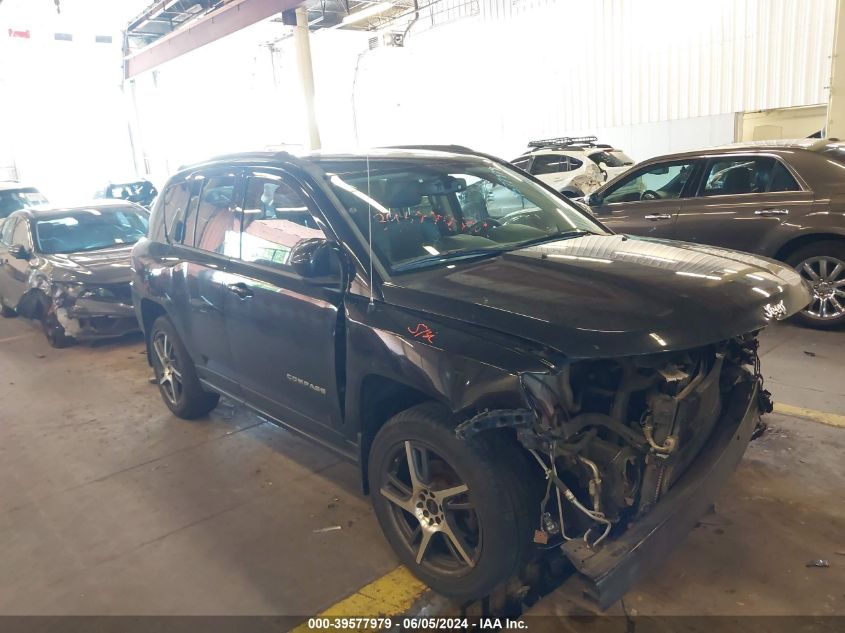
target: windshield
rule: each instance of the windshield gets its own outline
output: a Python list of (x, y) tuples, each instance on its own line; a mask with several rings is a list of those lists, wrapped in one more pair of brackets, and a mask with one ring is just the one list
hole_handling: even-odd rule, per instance
[(39, 251), (46, 254), (72, 253), (133, 244), (146, 235), (149, 216), (131, 207), (115, 207), (113, 208), (93, 208), (69, 211), (64, 214), (40, 218), (35, 221), (35, 236)]
[(8, 190), (0, 190), (0, 218), (5, 218), (13, 212), (33, 205), (46, 203), (47, 199), (35, 188), (31, 187)]
[(580, 211), (519, 173), (487, 160), (467, 157), (450, 159), (440, 158), (370, 158), (368, 181), (366, 161), (360, 159), (315, 161), (328, 175), (330, 185), (363, 235), (369, 235), (371, 216), (373, 248), (378, 256), (394, 272), (421, 266), (436, 265), (454, 258), (492, 255), (533, 243), (584, 233), (605, 233), (602, 228)]

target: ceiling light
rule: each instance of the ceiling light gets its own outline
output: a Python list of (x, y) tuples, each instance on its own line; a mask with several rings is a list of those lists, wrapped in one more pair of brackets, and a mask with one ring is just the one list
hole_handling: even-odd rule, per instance
[(394, 7), (393, 2), (382, 2), (359, 11), (355, 12), (346, 16), (342, 20), (342, 24), (347, 25), (363, 21), (370, 18), (378, 15)]

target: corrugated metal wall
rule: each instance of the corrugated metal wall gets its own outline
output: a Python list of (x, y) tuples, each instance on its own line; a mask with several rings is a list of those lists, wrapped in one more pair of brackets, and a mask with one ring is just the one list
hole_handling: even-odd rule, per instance
[[(361, 62), (355, 100), (359, 112), (361, 142), (393, 139), (404, 121), (413, 120), (417, 141), (422, 133), (484, 143), (483, 134), (498, 136), (497, 148), (534, 137), (825, 102), (832, 44), (835, 0), (544, 0), (478, 0), (478, 18), (415, 34), (412, 29), (404, 50), (375, 51)], [(465, 129), (480, 122), (489, 125), (482, 134)], [(367, 108), (374, 116), (360, 115)]]

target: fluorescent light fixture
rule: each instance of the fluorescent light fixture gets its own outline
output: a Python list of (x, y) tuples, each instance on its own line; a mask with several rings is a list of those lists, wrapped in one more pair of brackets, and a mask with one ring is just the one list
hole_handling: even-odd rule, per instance
[(342, 24), (347, 25), (363, 21), (370, 18), (378, 15), (394, 7), (393, 2), (382, 2), (345, 16), (342, 20)]

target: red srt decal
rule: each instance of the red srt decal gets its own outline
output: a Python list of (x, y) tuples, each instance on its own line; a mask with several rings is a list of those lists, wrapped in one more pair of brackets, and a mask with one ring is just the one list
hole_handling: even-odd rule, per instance
[(420, 322), (415, 328), (408, 328), (409, 333), (413, 335), (416, 338), (420, 338), (424, 340), (429, 344), (433, 344), (433, 340), (436, 334), (426, 325)]
[(8, 34), (10, 38), (19, 38), (30, 39), (30, 30), (22, 31), (16, 30), (9, 28), (8, 30)]

